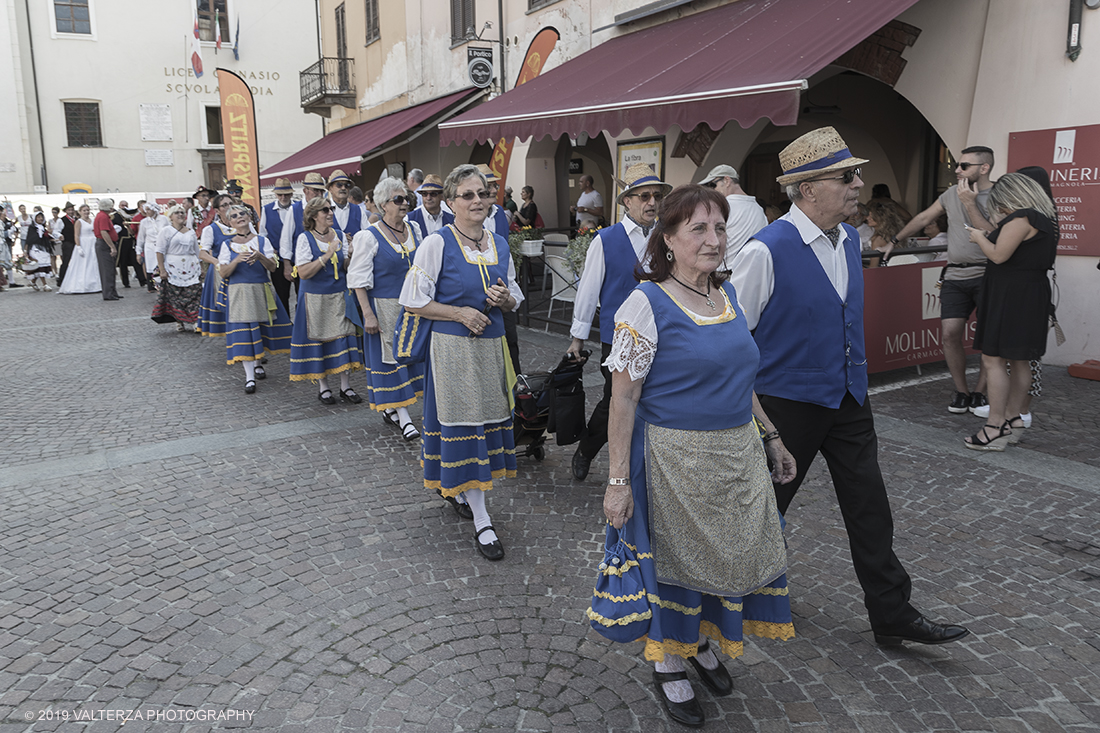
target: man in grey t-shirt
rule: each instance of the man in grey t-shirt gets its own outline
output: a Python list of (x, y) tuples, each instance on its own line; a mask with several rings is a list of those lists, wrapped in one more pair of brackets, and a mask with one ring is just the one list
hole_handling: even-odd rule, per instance
[(989, 222), (985, 207), (992, 184), (989, 176), (994, 163), (993, 150), (983, 146), (971, 146), (962, 151), (955, 169), (958, 184), (944, 192), (934, 204), (916, 216), (892, 239), (891, 246), (901, 240), (918, 234), (930, 223), (946, 213), (948, 220), (948, 260), (940, 292), (942, 341), (945, 358), (955, 386), (955, 395), (947, 410), (953, 414), (965, 414), (986, 405), (984, 371), (980, 372), (974, 393), (969, 391), (966, 375), (964, 340), (967, 319), (977, 306), (986, 259), (978, 246), (970, 241), (966, 226), (990, 231), (995, 227)]

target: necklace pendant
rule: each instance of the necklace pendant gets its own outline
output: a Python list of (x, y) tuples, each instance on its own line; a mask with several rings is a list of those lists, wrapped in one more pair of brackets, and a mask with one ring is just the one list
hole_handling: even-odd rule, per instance
[(710, 297), (708, 297), (707, 300), (707, 304), (712, 310), (716, 309), (716, 305)]

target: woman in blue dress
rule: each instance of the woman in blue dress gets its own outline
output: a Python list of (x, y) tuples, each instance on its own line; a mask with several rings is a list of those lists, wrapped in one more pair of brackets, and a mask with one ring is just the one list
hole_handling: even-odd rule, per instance
[(251, 215), (245, 206), (235, 205), (229, 209), (228, 217), (234, 228), (236, 235), (222, 241), (218, 255), (219, 273), (225, 282), (227, 325), (226, 334), (227, 364), (242, 363), (246, 375), (245, 392), (252, 395), (256, 390), (256, 379), (266, 379), (265, 369), (257, 363), (269, 354), (290, 353), (291, 323), (282, 303), (275, 295), (269, 273), (278, 267), (278, 260), (270, 241), (250, 231)]
[(384, 421), (400, 430), (404, 439), (409, 442), (421, 436), (412, 421), (408, 409), (423, 392), (423, 364), (404, 366), (397, 363), (393, 355), (393, 335), (402, 310), (397, 300), (420, 240), (420, 229), (403, 219), (415, 201), (399, 178), (390, 177), (379, 182), (373, 192), (382, 212), (381, 220), (359, 231), (353, 239), (351, 261), (348, 268), (348, 285), (355, 293), (362, 311), (369, 400), (372, 409), (382, 412)]
[[(645, 642), (645, 658), (656, 663), (653, 683), (672, 719), (697, 727), (705, 721), (686, 674), (685, 658), (715, 695), (730, 694), (734, 685), (715, 653), (714, 645), (731, 658), (741, 655), (743, 632), (780, 640), (794, 637), (785, 575), (787, 565), (781, 518), (775, 503), (772, 479), (785, 484), (795, 477), (794, 461), (761, 408), (752, 389), (760, 357), (731, 286), (715, 272), (724, 260), (728, 203), (718, 192), (694, 184), (675, 189), (661, 204), (659, 220), (646, 248), (649, 271), (615, 314), (615, 335), (607, 365), (613, 376), (609, 432), (610, 466), (604, 505), (607, 520), (636, 552), (652, 616)], [(766, 431), (762, 441), (753, 419), (754, 415)], [(769, 477), (765, 453), (776, 468)], [(590, 609), (589, 618), (602, 622)]]
[(294, 319), (290, 357), (290, 381), (315, 381), (318, 385), (318, 399), (325, 404), (335, 404), (336, 399), (328, 382), (328, 376), (340, 375), (340, 399), (357, 405), (363, 400), (350, 385), (350, 372), (363, 370), (363, 358), (359, 343), (360, 319), (347, 288), (346, 269), (349, 252), (346, 236), (334, 225), (332, 204), (322, 197), (316, 197), (306, 204), (303, 211), (303, 222), (305, 229), (296, 242), (294, 274), (300, 278), (296, 314)]
[(226, 328), (226, 315), (223, 307), (218, 305), (219, 301), (225, 302), (222, 279), (219, 272), (217, 255), (223, 241), (234, 236), (235, 232), (227, 217), (229, 209), (233, 205), (232, 197), (221, 193), (213, 199), (212, 206), (217, 213), (212, 222), (199, 232), (199, 259), (209, 265), (202, 287), (199, 310), (199, 319), (194, 329), (206, 336), (215, 337), (224, 335)]
[(515, 278), (515, 269), (506, 239), (483, 228), (493, 198), (485, 178), (475, 165), (455, 167), (444, 183), (443, 195), (455, 217), (455, 222), (425, 238), (418, 248), (398, 300), (406, 310), (432, 321), (430, 352), (425, 372), (422, 453), (425, 486), (440, 493), (462, 517), (474, 518), (475, 546), (488, 560), (502, 560), (505, 552), (488, 515), (484, 493), (493, 488), (495, 479), (515, 476), (516, 466), (512, 418), (514, 375), (506, 343), (502, 312), (514, 310), (523, 297)]

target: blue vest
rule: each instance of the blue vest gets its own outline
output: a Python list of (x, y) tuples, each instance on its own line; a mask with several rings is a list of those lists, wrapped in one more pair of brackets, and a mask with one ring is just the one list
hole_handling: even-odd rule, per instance
[[(329, 294), (347, 291), (346, 282), (346, 266), (342, 247), (336, 250), (338, 261), (338, 271), (334, 274), (332, 259), (327, 259), (322, 269), (310, 278), (299, 278), (299, 285), (300, 291), (308, 293)], [(323, 253), (312, 233), (305, 232), (312, 254), (312, 260), (321, 257)], [(341, 240), (344, 235), (334, 224), (333, 229)]]
[[(424, 210), (421, 205), (407, 214), (406, 220), (415, 224), (418, 228), (422, 239), (429, 235), (424, 216)], [(454, 215), (442, 210), (442, 226), (444, 227), (453, 223), (455, 219)]]
[(394, 247), (384, 235), (382, 228), (375, 224), (368, 227), (365, 231), (370, 232), (378, 243), (378, 249), (373, 262), (373, 286), (369, 293), (372, 298), (398, 299), (413, 260), (416, 247), (420, 244), (422, 238), (417, 227), (408, 225), (413, 237), (413, 247), (404, 253)]
[[(257, 260), (251, 264), (243, 262), (238, 263), (233, 272), (227, 280), (230, 284), (241, 283), (266, 283), (271, 281), (269, 271)], [(262, 252), (265, 241), (262, 236), (257, 238), (257, 242), (255, 248)], [(220, 247), (230, 247), (231, 257), (235, 256), (231, 249), (231, 241), (227, 238)]]
[[(746, 424), (751, 420), (753, 380), (756, 374), (759, 354), (736, 298), (733, 286), (724, 282), (722, 287), (737, 316), (723, 323), (698, 324), (657, 283), (646, 281), (637, 286), (648, 297), (658, 332), (658, 347), (643, 386), (636, 415), (650, 424), (682, 430), (700, 430), (702, 425), (709, 430), (727, 429)], [(715, 293), (715, 300), (721, 303), (722, 295)]]
[[(264, 206), (265, 212), (265, 227), (275, 252), (279, 255), (279, 247), (282, 236), (283, 225), (277, 202), (273, 202)], [(291, 250), (292, 254), (299, 236), (304, 232), (303, 211), (301, 202), (292, 202), (291, 206), (294, 228), (291, 239)]]
[(864, 336), (864, 294), (859, 236), (854, 227), (843, 224), (845, 256), (848, 272), (847, 298), (840, 298), (810, 246), (804, 243), (795, 225), (779, 219), (755, 235), (770, 250), (775, 276), (774, 290), (760, 317), (754, 336), (760, 351), (760, 365), (755, 387), (757, 393), (824, 406), (835, 410), (848, 392), (862, 405), (866, 397), (868, 384)]
[[(486, 306), (486, 280), (490, 286), (496, 284), (498, 278), (508, 283), (508, 264), (511, 253), (506, 239), (500, 235), (493, 235), (493, 243), (496, 249), (497, 263), (482, 267), (466, 259), (466, 251), (459, 242), (453, 226), (439, 230), (445, 242), (440, 272), (436, 281), (435, 301), (442, 304), (473, 308), (483, 312)], [(499, 308), (491, 308), (487, 314), (491, 322), (480, 336), (484, 338), (498, 338), (504, 335), (503, 315)], [(433, 322), (433, 330), (455, 335), (468, 336), (471, 332), (460, 322), (437, 320)]]
[(599, 236), (603, 249), (605, 272), (599, 295), (600, 309), (600, 337), (602, 343), (611, 344), (614, 336), (615, 314), (626, 298), (638, 283), (634, 275), (635, 269), (639, 262), (624, 225), (620, 222), (599, 232)]
[[(347, 206), (348, 210), (348, 220), (345, 228), (345, 232), (350, 239), (362, 229), (362, 210), (359, 205), (348, 202)], [(340, 226), (335, 218), (336, 209), (336, 205), (332, 202), (334, 222), (334, 226)]]
[(495, 230), (495, 234), (507, 238), (510, 230), (510, 226), (506, 212), (502, 207), (496, 206), (493, 216)]

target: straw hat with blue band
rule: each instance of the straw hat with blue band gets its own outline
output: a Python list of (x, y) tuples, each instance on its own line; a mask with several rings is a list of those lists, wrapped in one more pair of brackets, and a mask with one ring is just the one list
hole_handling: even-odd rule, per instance
[(340, 182), (346, 182), (350, 184), (353, 183), (352, 179), (345, 174), (341, 169), (337, 169), (332, 171), (328, 180), (328, 186), (330, 187), (334, 184)]
[(478, 164), (477, 167), (486, 179), (487, 183), (492, 183), (496, 182), (499, 183), (500, 178), (495, 173), (487, 164)]
[(672, 190), (672, 186), (660, 180), (650, 165), (643, 163), (635, 163), (628, 168), (622, 179), (617, 181), (623, 189), (618, 196), (618, 203), (622, 206), (624, 197), (630, 195), (639, 188), (649, 186), (658, 186), (662, 188), (662, 194), (666, 195)]
[(271, 191), (276, 194), (294, 194), (294, 189), (288, 178), (277, 178), (274, 186)]
[(324, 177), (320, 174), (316, 172), (307, 173), (303, 182), (303, 187), (322, 191), (326, 191), (326, 183)]
[(416, 190), (417, 193), (434, 192), (442, 193), (443, 188), (442, 182), (438, 175), (430, 174), (425, 177), (423, 182)]
[(846, 144), (833, 127), (824, 127), (812, 131), (798, 138), (779, 153), (779, 159), (784, 174), (776, 178), (779, 184), (785, 186), (820, 177), (824, 174), (835, 171), (840, 171), (866, 164), (868, 160), (852, 156)]

